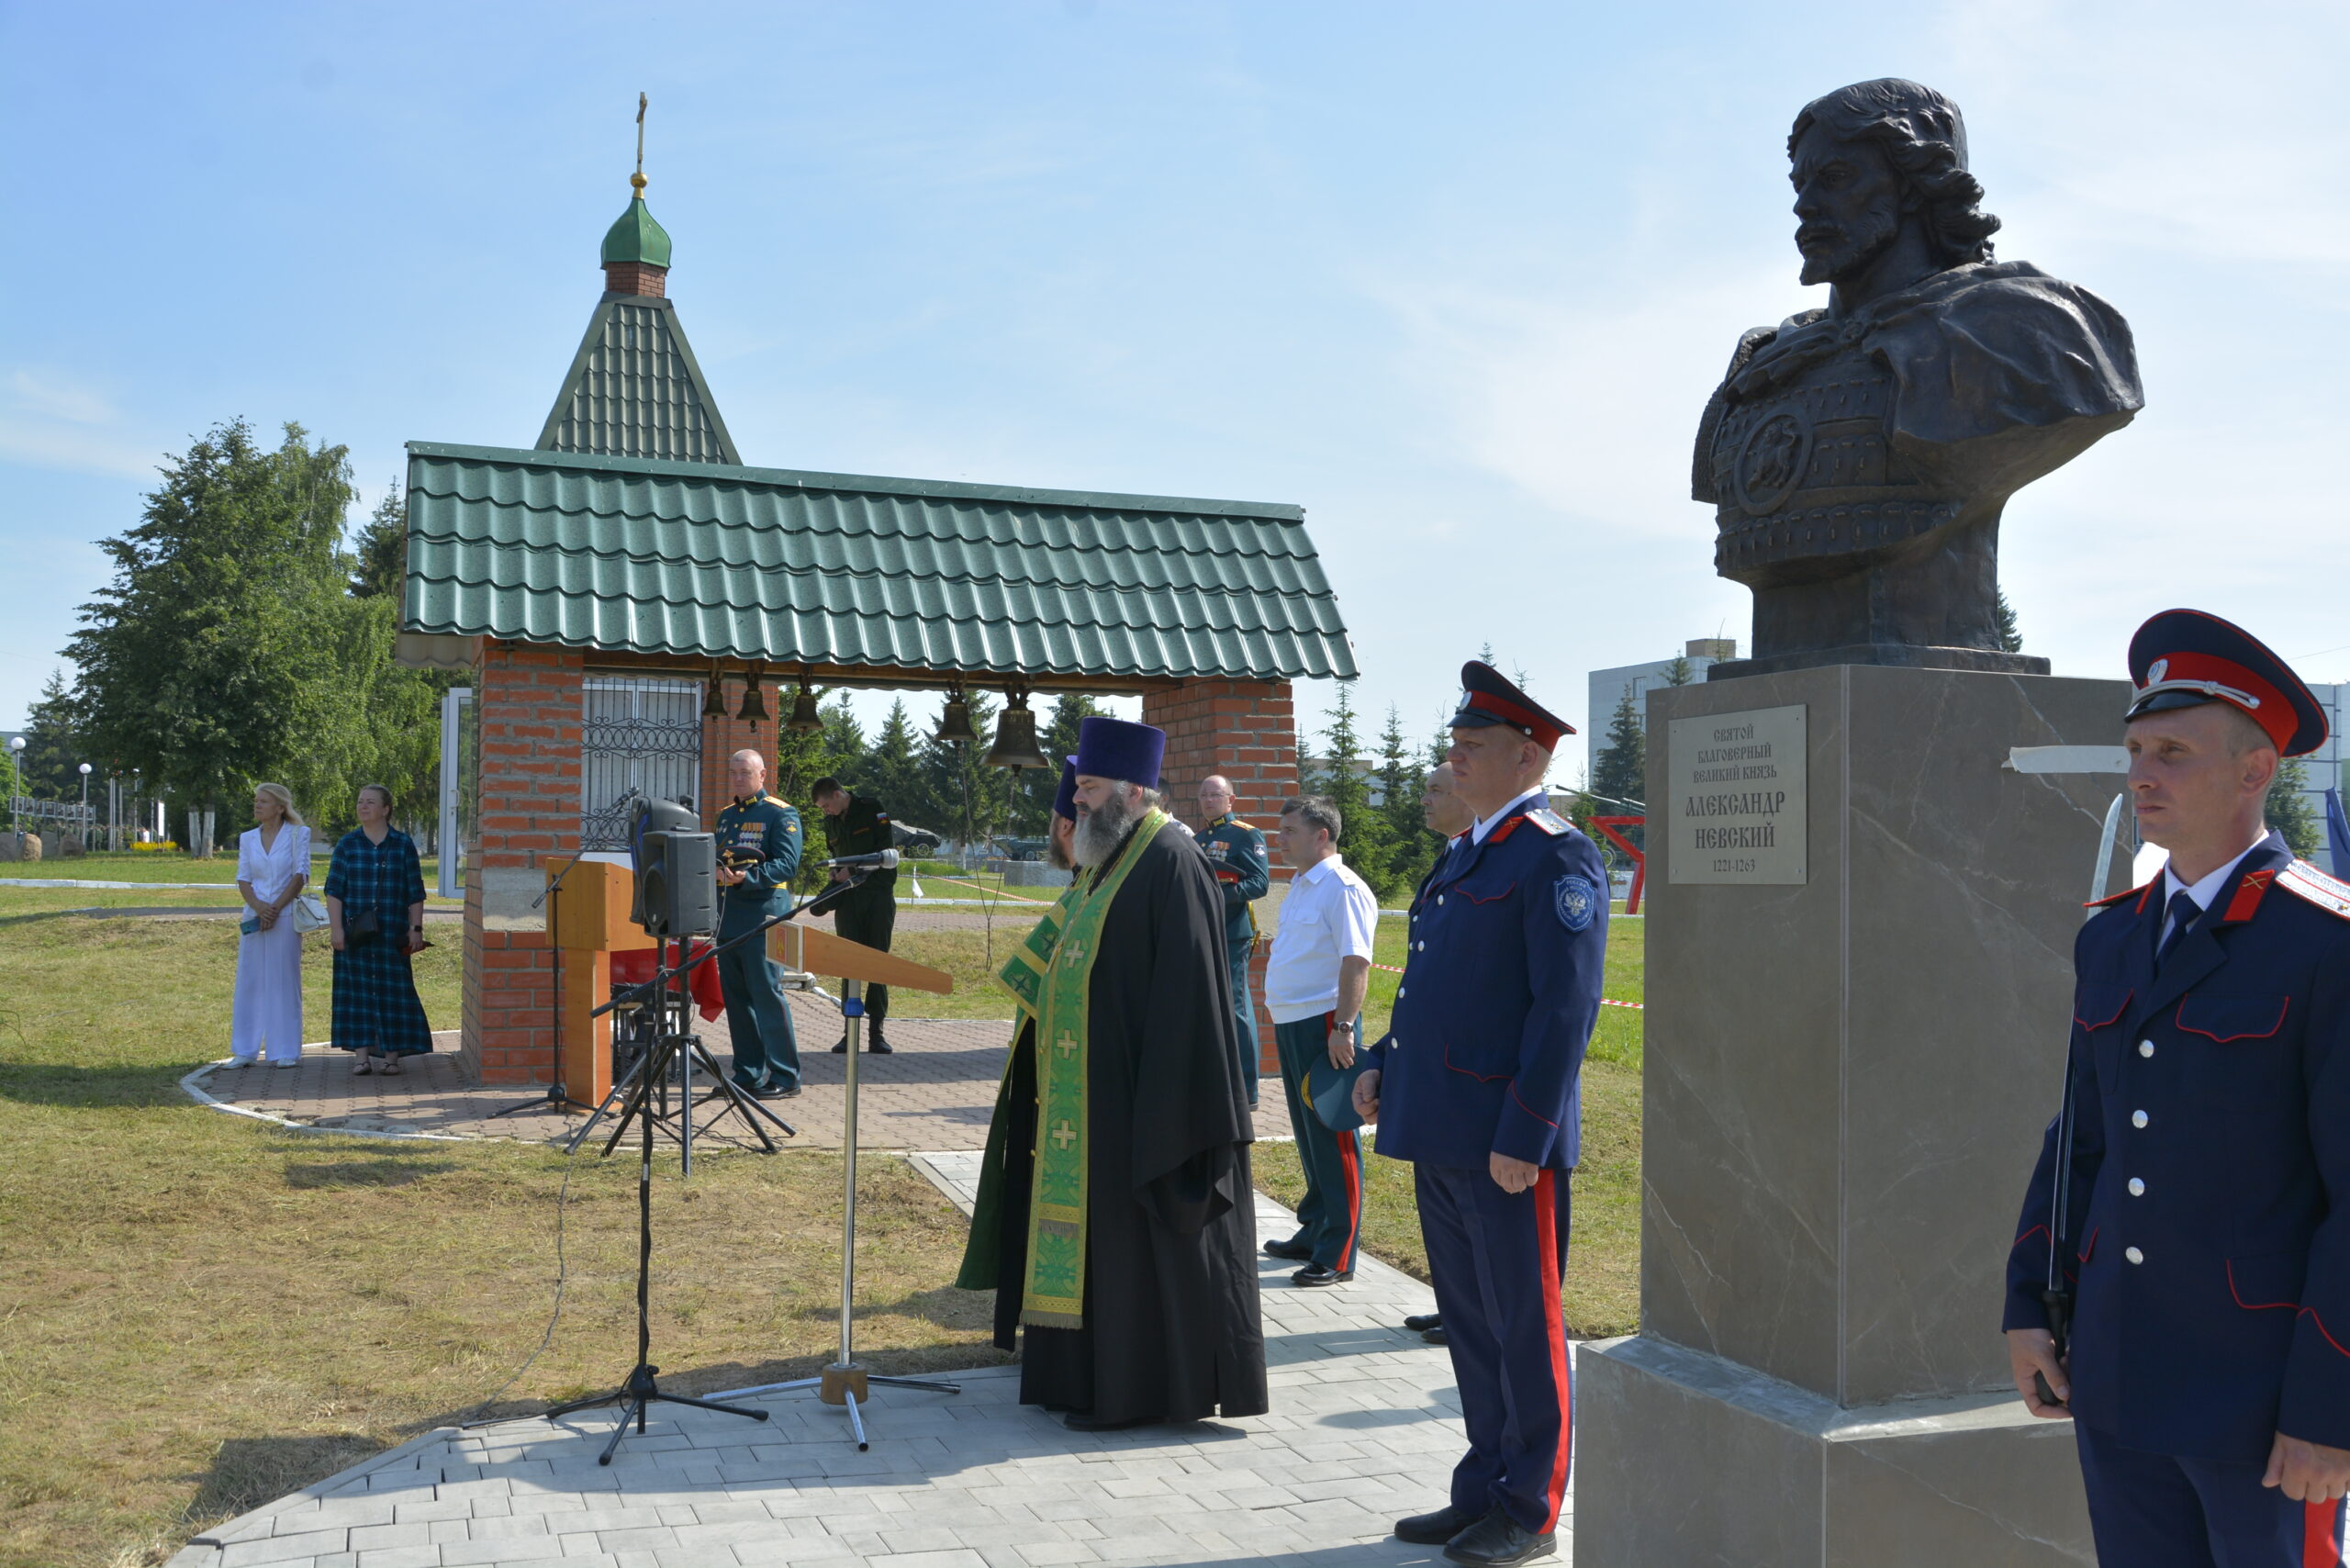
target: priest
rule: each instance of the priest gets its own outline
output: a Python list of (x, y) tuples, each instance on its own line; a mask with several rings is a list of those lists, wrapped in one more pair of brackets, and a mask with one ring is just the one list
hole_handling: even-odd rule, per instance
[(1022, 1012), (990, 1136), (960, 1285), (998, 1292), (997, 1343), (1022, 1350), (1022, 1401), (1061, 1412), (1077, 1431), (1263, 1413), (1268, 1407), (1248, 1147), (1254, 1134), (1237, 1062), (1221, 894), (1190, 833), (1162, 809), (1158, 787), (1166, 735), (1155, 727), (1100, 717), (1086, 719), (1064, 786), (1074, 822), (1075, 882), (1019, 949), (1002, 975)]

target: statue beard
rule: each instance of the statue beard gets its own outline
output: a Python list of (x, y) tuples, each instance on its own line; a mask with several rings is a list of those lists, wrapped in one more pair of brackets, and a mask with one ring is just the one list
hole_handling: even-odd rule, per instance
[(1074, 857), (1080, 865), (1092, 868), (1105, 866), (1140, 819), (1144, 807), (1122, 787), (1113, 791), (1102, 807), (1090, 809), (1081, 806), (1073, 838)]
[(1877, 259), (1897, 240), (1900, 231), (1901, 215), (1897, 205), (1889, 203), (1870, 207), (1854, 224), (1835, 229), (1835, 244), (1827, 252), (1804, 252), (1800, 282), (1806, 286), (1837, 283)]

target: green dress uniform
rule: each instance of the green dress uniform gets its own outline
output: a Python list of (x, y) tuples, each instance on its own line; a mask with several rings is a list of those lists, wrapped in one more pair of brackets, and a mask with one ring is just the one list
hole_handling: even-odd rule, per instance
[(1255, 1025), (1255, 1004), (1249, 990), (1249, 967), (1258, 931), (1252, 903), (1266, 895), (1270, 886), (1270, 868), (1263, 833), (1227, 812), (1207, 823), (1195, 836), (1214, 872), (1224, 901), (1225, 937), (1240, 1054), (1240, 1076), (1252, 1107), (1258, 1103), (1259, 1051)]
[[(733, 801), (720, 813), (714, 831), (722, 864), (744, 873), (744, 881), (721, 888), (720, 943), (749, 932), (787, 907), (789, 883), (802, 858), (802, 827), (797, 810), (763, 792)], [(733, 1079), (750, 1092), (797, 1089), (800, 1074), (793, 1025), (780, 988), (781, 969), (767, 958), (764, 939), (748, 941), (720, 953), (717, 960), (733, 1052)]]
[[(861, 884), (833, 906), (836, 935), (884, 952), (890, 950), (894, 928), (894, 868), (870, 870)], [(894, 829), (889, 812), (876, 801), (852, 794), (840, 817), (826, 816), (823, 823), (832, 858), (880, 853), (895, 846)], [(889, 989), (881, 984), (868, 984), (864, 990), (865, 1010), (876, 1039), (889, 1013)]]

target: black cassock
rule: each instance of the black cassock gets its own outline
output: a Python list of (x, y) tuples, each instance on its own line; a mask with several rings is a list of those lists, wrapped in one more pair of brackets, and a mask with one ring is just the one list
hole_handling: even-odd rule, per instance
[[(1181, 1420), (1259, 1414), (1268, 1409), (1248, 1145), (1254, 1130), (1239, 1080), (1221, 895), (1192, 834), (1174, 822), (1125, 852), (1140, 856), (1104, 919), (1090, 979), (1088, 1032), (1090, 1152), (1084, 1327), (1026, 1327), (1020, 1399), (1105, 1420)], [(997, 1287), (996, 1343), (1013, 1349), (1024, 1289), (1036, 1112), (1033, 1024), (1022, 1029), (990, 1140), (989, 1163), (961, 1284)]]

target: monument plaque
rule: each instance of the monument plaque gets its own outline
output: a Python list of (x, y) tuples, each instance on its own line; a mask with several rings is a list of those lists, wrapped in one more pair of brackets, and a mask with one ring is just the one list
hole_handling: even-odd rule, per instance
[(1669, 729), (1669, 877), (1675, 883), (1801, 886), (1807, 880), (1806, 759), (1806, 708), (1800, 704), (1670, 721)]

